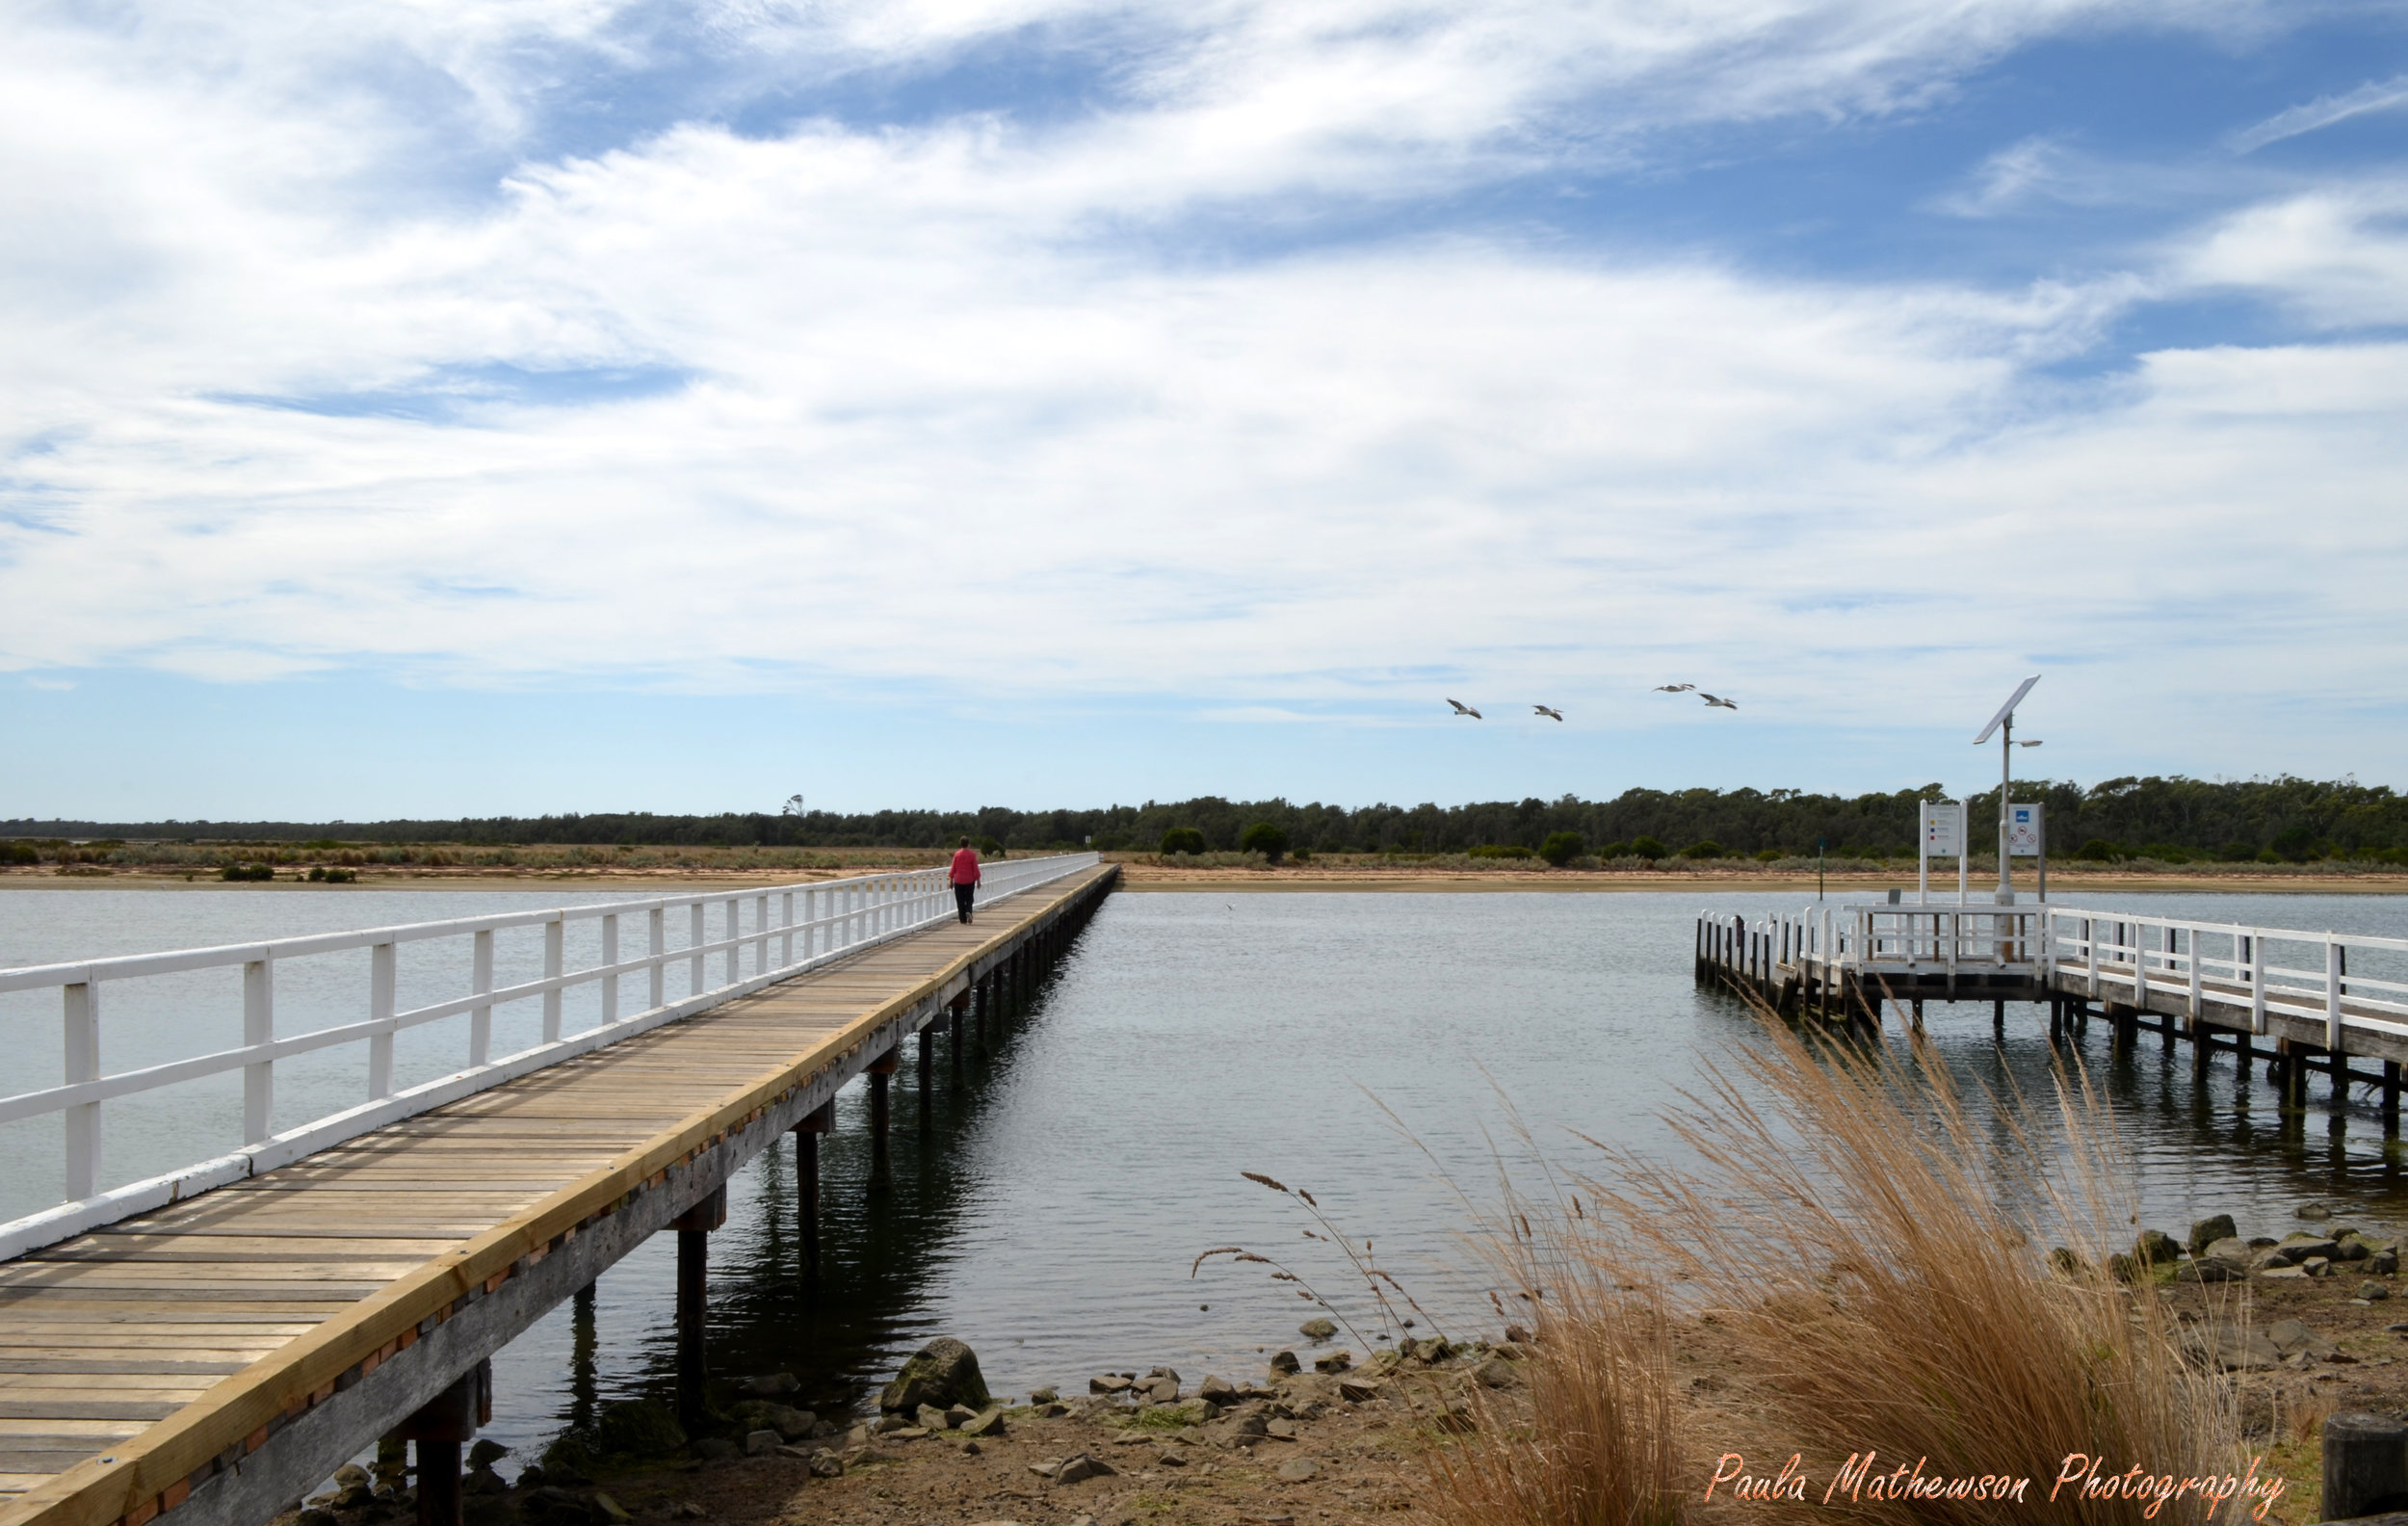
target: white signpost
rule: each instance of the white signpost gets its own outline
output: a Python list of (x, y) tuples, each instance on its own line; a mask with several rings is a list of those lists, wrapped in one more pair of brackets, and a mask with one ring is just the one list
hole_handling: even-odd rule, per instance
[(1919, 851), (1919, 902), (1928, 903), (1929, 865), (1933, 858), (1955, 857), (1958, 868), (1958, 904), (1964, 904), (1966, 889), (1966, 864), (1964, 853), (1964, 824), (1968, 816), (1969, 802), (1922, 802)]

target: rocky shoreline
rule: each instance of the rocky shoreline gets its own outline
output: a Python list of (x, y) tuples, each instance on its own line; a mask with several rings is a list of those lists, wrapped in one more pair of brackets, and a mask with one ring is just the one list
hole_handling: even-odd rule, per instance
[[(605, 1405), (593, 1428), (564, 1434), (508, 1481), (495, 1469), (508, 1454), (489, 1441), (475, 1445), (464, 1488), (468, 1526), (620, 1526), (637, 1521), (828, 1522), (981, 1526), (1131, 1526), (1138, 1521), (1257, 1522), (1365, 1518), (1416, 1509), (1430, 1444), (1517, 1407), (1531, 1338), (1517, 1327), (1492, 1342), (1408, 1338), (1357, 1359), (1326, 1320), (1312, 1320), (1254, 1376), (1188, 1378), (1166, 1364), (1090, 1375), (1078, 1394), (1042, 1386), (1022, 1397), (990, 1393), (969, 1345), (940, 1336), (908, 1360), (872, 1404), (839, 1414), (798, 1408), (796, 1375), (771, 1372), (735, 1381), (694, 1434), (662, 1400)], [(2302, 1418), (2343, 1407), (2408, 1408), (2408, 1308), (2394, 1304), (2401, 1246), (2394, 1235), (2334, 1221), (2325, 1203), (2299, 1205), (2302, 1229), (2243, 1237), (2230, 1214), (2200, 1220), (2181, 1238), (2149, 1229), (2107, 1264), (2113, 1276), (2169, 1300), (2193, 1359), (2234, 1375), (2252, 1440), (2298, 1473), (2302, 1498), (2313, 1493), (2314, 1449), (2298, 1435)], [(374, 1469), (352, 1468), (277, 1526), (373, 1526), (406, 1517), (413, 1503), (401, 1457), (387, 1453)], [(1713, 1320), (1678, 1327), (1674, 1353), (1692, 1406), (1746, 1428), (1750, 1376), (1724, 1362)], [(2060, 1273), (2087, 1271), (2072, 1250), (2051, 1253)]]
[[(1410, 1338), (1356, 1362), (1353, 1351), (1322, 1345), (1336, 1330), (1317, 1319), (1302, 1327), (1303, 1343), (1272, 1353), (1259, 1379), (1206, 1374), (1191, 1383), (1168, 1365), (1093, 1375), (1077, 1395), (1043, 1386), (1021, 1398), (989, 1393), (970, 1346), (946, 1336), (929, 1342), (878, 1395), (873, 1412), (824, 1415), (791, 1404), (800, 1382), (789, 1372), (742, 1379), (694, 1435), (661, 1400), (606, 1405), (590, 1432), (565, 1434), (508, 1481), (495, 1468), (509, 1454), (488, 1440), (473, 1447), (463, 1489), (468, 1526), (611, 1526), (659, 1520), (1036, 1523), (1111, 1526), (1156, 1518), (1275, 1522), (1403, 1511), (1413, 1500), (1418, 1437), (1473, 1430), (1475, 1390), (1496, 1399), (1517, 1386), (1530, 1337), (1517, 1327), (1497, 1342)], [(415, 1502), (401, 1456), (388, 1450), (372, 1470), (353, 1466), (276, 1526), (372, 1526), (408, 1517)]]

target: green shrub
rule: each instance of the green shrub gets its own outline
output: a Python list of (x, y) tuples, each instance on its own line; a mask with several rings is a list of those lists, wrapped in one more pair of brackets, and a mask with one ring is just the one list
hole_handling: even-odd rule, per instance
[(2177, 845), (2165, 843), (2152, 843), (2141, 849), (2141, 856), (2171, 864), (2190, 862), (2194, 855), (2191, 851)]
[(1304, 848), (1298, 848), (1292, 851), (1290, 857), (1296, 863), (1308, 862), (1312, 856), (1312, 851)]
[(1182, 854), (1200, 855), (1209, 850), (1206, 840), (1201, 830), (1191, 827), (1176, 827), (1165, 831), (1158, 851), (1165, 856)]
[(1289, 848), (1289, 839), (1284, 829), (1269, 822), (1257, 822), (1246, 828), (1240, 837), (1239, 847), (1242, 852), (1260, 853), (1272, 864), (1279, 863)]
[(1532, 856), (1532, 850), (1526, 846), (1517, 844), (1477, 846), (1467, 850), (1467, 856), (1476, 857), (1524, 859)]
[(1632, 855), (1633, 848), (1630, 843), (1623, 841), (1615, 841), (1601, 847), (1597, 852), (1597, 856), (1603, 860), (1610, 860)]
[(1542, 842), (1538, 850), (1538, 855), (1551, 865), (1559, 868), (1584, 854), (1586, 843), (1582, 833), (1566, 830), (1560, 830), (1549, 834)]
[(264, 863), (225, 865), (221, 872), (222, 880), (228, 881), (267, 881), (275, 880), (275, 872), (272, 865)]
[(1785, 850), (1774, 848), (1768, 848), (1758, 851), (1753, 856), (1756, 861), (1766, 863), (1775, 862), (1789, 855)]
[(2313, 833), (2305, 827), (2295, 826), (2277, 833), (2268, 846), (2283, 859), (2295, 862), (2304, 861), (2315, 855), (2316, 841)]
[(2216, 851), (2216, 857), (2225, 862), (2244, 862), (2253, 860), (2258, 856), (2259, 849), (2255, 844), (2242, 840), (2229, 841)]
[(1670, 852), (1663, 844), (1650, 836), (1642, 835), (1629, 843), (1629, 855), (1652, 861), (1668, 856)]
[(1692, 859), (1712, 859), (1726, 856), (1725, 850), (1717, 842), (1708, 839), (1690, 845), (1681, 850), (1681, 856)]
[(35, 864), (39, 862), (40, 855), (35, 844), (25, 841), (0, 842), (0, 863), (13, 864)]
[(2255, 855), (2256, 861), (2268, 864), (2279, 864), (2286, 861), (2283, 855), (2272, 848), (2268, 847), (2261, 850)]
[(1008, 855), (1004, 844), (992, 835), (976, 838), (973, 845), (982, 857), (1000, 859), (1006, 858)]
[(2085, 842), (2074, 855), (2075, 859), (2089, 862), (2105, 862), (2118, 860), (2126, 856), (2121, 848), (2102, 838), (2094, 838)]
[(306, 879), (313, 882), (341, 883), (354, 882), (358, 877), (355, 869), (338, 867), (313, 866), (308, 872)]

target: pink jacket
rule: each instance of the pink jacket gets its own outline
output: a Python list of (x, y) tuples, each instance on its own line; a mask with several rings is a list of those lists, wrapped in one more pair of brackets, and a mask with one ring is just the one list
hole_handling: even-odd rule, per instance
[(950, 872), (950, 881), (956, 885), (966, 884), (975, 885), (981, 883), (982, 876), (979, 855), (974, 849), (965, 847), (957, 851), (953, 857)]

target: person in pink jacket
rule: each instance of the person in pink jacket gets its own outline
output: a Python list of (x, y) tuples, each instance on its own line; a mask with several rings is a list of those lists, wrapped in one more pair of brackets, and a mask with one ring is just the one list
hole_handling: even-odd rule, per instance
[(982, 881), (981, 862), (967, 836), (960, 838), (959, 846), (951, 862), (950, 879), (956, 900), (959, 920), (966, 925), (972, 921), (972, 908), (975, 891)]

